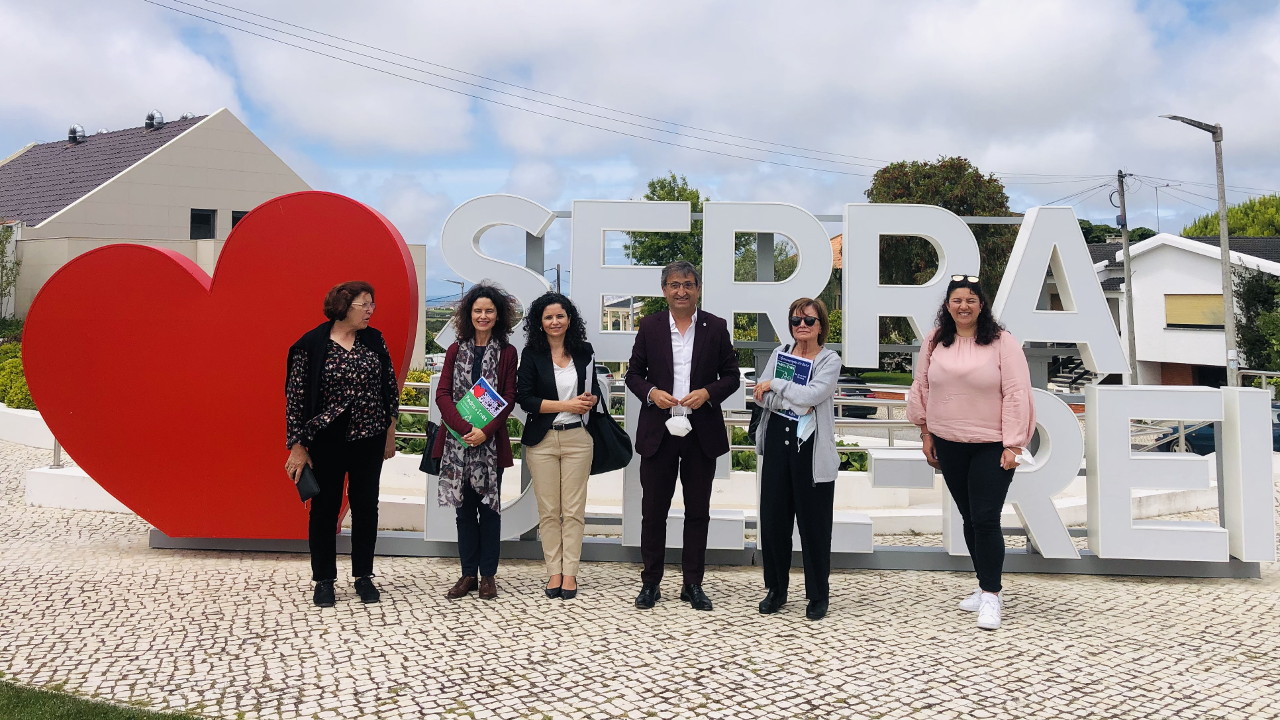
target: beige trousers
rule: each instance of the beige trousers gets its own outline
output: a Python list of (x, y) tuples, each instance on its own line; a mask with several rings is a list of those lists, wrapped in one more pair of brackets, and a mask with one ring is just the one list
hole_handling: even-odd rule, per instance
[(593, 452), (593, 443), (590, 435), (584, 427), (561, 431), (549, 430), (543, 440), (534, 446), (525, 448), (525, 461), (529, 466), (540, 519), (539, 527), (547, 573), (551, 575), (561, 574), (577, 576), (584, 531), (587, 485)]

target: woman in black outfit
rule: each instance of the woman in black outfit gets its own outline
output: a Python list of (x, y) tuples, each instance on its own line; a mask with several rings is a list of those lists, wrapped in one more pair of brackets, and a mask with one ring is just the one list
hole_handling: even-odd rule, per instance
[(289, 350), (286, 386), (286, 415), (288, 458), (284, 469), (296, 484), (304, 465), (312, 466), (321, 493), (311, 501), (308, 534), (314, 586), (313, 602), (322, 608), (335, 605), (336, 539), (345, 475), (352, 522), (352, 575), (357, 578), (354, 588), (363, 603), (379, 602), (380, 592), (372, 582), (374, 549), (377, 535), (379, 482), (382, 462), (395, 454), (395, 426), (398, 408), (398, 388), (389, 352), (380, 332), (368, 326), (375, 307), (374, 290), (368, 283), (356, 281), (337, 284), (325, 296), (324, 313), (328, 320), (302, 336)]

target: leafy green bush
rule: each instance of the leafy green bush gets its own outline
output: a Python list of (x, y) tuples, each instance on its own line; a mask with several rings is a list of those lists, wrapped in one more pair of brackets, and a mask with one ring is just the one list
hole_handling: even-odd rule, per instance
[[(427, 391), (406, 387), (400, 393), (400, 406), (430, 407), (430, 400)], [(412, 369), (406, 375), (406, 382), (429, 382), (432, 375), (430, 371), (422, 369)]]
[(37, 409), (30, 394), (25, 375), (19, 373), (12, 382), (4, 399), (4, 403), (10, 408), (14, 408), (29, 409), (33, 410)]
[(9, 317), (7, 318), (0, 318), (0, 338), (9, 339), (20, 339), (21, 337), (24, 324), (24, 319)]
[[(838, 454), (840, 458), (839, 470), (844, 470), (860, 472), (865, 472), (867, 469), (867, 456), (865, 451), (854, 451), (842, 452), (838, 450)], [(838, 448), (858, 448), (859, 444), (855, 442), (852, 443), (837, 439), (837, 444)]]
[(0, 362), (0, 402), (4, 401), (17, 378), (23, 377), (23, 369), (21, 359), (16, 357)]
[(5, 342), (0, 345), (0, 363), (12, 359), (21, 357), (21, 343), (17, 342)]

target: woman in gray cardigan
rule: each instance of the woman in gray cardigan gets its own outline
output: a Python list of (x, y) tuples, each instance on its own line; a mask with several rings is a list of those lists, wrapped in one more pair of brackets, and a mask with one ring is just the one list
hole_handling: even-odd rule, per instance
[(841, 367), (840, 355), (824, 347), (829, 331), (828, 311), (821, 300), (800, 297), (789, 308), (789, 326), (794, 343), (774, 351), (754, 392), (755, 401), (766, 411), (757, 430), (756, 449), (761, 458), (761, 484), (759, 536), (767, 595), (759, 604), (760, 614), (775, 614), (786, 602), (792, 554), (792, 526), (798, 525), (802, 548), (808, 620), (819, 620), (827, 614), (834, 491), (839, 462), (834, 437), (834, 395)]

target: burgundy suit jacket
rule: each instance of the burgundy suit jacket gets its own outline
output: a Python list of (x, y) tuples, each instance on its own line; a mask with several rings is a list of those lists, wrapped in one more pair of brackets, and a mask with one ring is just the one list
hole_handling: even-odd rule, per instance
[[(689, 415), (694, 435), (707, 457), (715, 458), (729, 451), (729, 445), (720, 404), (740, 387), (741, 377), (737, 367), (737, 357), (724, 319), (699, 309), (697, 314), (695, 336), (690, 376), (690, 390), (707, 389), (710, 400)], [(642, 456), (650, 456), (657, 452), (666, 429), (664, 424), (671, 412), (647, 403), (648, 393), (655, 387), (672, 394), (674, 386), (674, 364), (670, 330), (670, 312), (664, 311), (643, 318), (640, 322), (625, 378), (627, 387), (642, 401), (635, 437), (635, 449)]]

